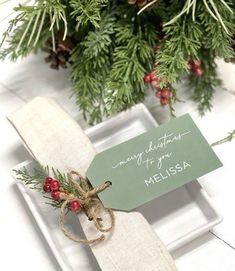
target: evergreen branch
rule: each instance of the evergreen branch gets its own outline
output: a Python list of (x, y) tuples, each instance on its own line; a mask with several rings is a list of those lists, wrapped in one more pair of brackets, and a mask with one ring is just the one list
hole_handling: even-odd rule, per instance
[(89, 31), (82, 41), (74, 50), (71, 55), (72, 67), (71, 78), (74, 90), (77, 97), (77, 104), (83, 110), (84, 116), (90, 115), (90, 122), (101, 121), (101, 116), (109, 115), (118, 112), (127, 108), (142, 100), (144, 96), (143, 87), (143, 79), (146, 69), (150, 69), (153, 58), (153, 47), (158, 40), (155, 27), (148, 22), (145, 14), (138, 16), (134, 13), (135, 20), (128, 14), (127, 18), (123, 18), (123, 11), (121, 7), (120, 10), (113, 12), (105, 12), (101, 14), (101, 21), (99, 27)]
[(103, 97), (104, 82), (111, 66), (111, 58), (115, 19), (112, 13), (106, 14), (102, 17), (102, 21), (99, 28), (98, 28), (93, 31), (89, 31), (81, 43), (76, 46), (71, 55), (71, 73), (70, 78), (73, 84), (73, 88), (77, 98), (77, 104), (82, 109), (85, 119), (90, 114), (90, 122), (101, 121), (101, 115), (106, 114), (103, 111), (104, 98)]
[(180, 101), (177, 97), (177, 92), (175, 88), (173, 88), (172, 84), (170, 87), (171, 94), (171, 98), (170, 96), (168, 106), (169, 108), (170, 114), (172, 118), (175, 118), (176, 116), (174, 112), (175, 112), (175, 110), (173, 106), (176, 102), (176, 101)]
[[(66, 6), (61, 3), (61, 0), (51, 0), (45, 1), (41, 0), (35, 1), (34, 5), (22, 5), (20, 4), (16, 7), (14, 9), (18, 14), (15, 19), (11, 20), (8, 27), (7, 31), (3, 34), (3, 38), (0, 44), (0, 47), (3, 47), (3, 43), (7, 41), (9, 45), (5, 48), (2, 48), (1, 56), (0, 57), (4, 59), (7, 56), (14, 60), (19, 56), (25, 56), (34, 50), (41, 47), (44, 42), (48, 39), (50, 33), (51, 33), (53, 42), (54, 40), (54, 28), (56, 23), (57, 31), (60, 27), (60, 22), (62, 23), (61, 26), (66, 34), (67, 32), (67, 22), (65, 16), (65, 10)], [(65, 39), (65, 33), (64, 36)]]
[[(217, 0), (155, 1), (151, 1), (144, 7), (144, 11), (137, 15), (139, 8), (135, 6), (129, 6), (127, 0), (114, 1), (108, 0), (35, 0), (16, 6), (16, 17), (9, 22), (8, 28), (3, 35), (0, 54), (1, 59), (9, 57), (13, 60), (25, 56), (42, 48), (50, 37), (51, 42), (48, 48), (56, 61), (61, 61), (56, 58), (64, 52), (57, 50), (59, 43), (57, 34), (63, 32), (63, 40), (68, 35), (75, 46), (72, 52), (67, 49), (65, 62), (70, 54), (70, 75), (78, 107), (82, 110), (85, 117), (89, 116), (90, 123), (102, 121), (102, 117), (110, 115), (125, 109), (143, 100), (145, 94), (144, 90), (143, 77), (147, 72), (152, 72), (154, 59), (157, 65), (155, 71), (160, 79), (160, 87), (176, 82), (184, 73), (189, 73), (188, 60), (202, 59), (203, 76), (196, 76), (192, 73), (189, 77), (194, 88), (194, 99), (199, 103), (199, 109), (202, 114), (211, 107), (211, 100), (216, 86), (220, 81), (216, 78), (214, 57), (230, 58), (233, 54), (232, 45), (232, 34), (235, 28), (234, 12), (235, 6), (234, 1), (228, 0)], [(170, 99), (169, 108), (172, 115), (174, 114), (173, 104), (177, 99), (175, 90)]]
[(60, 208), (63, 202), (63, 200), (57, 200), (47, 196), (43, 189), (45, 178), (49, 176), (51, 171), (52, 173), (54, 178), (60, 182), (60, 191), (64, 191), (67, 193), (71, 193), (75, 195), (79, 195), (79, 192), (74, 186), (70, 179), (70, 177), (68, 174), (64, 174), (62, 173), (58, 170), (53, 168), (49, 168), (48, 166), (43, 166), (38, 163), (37, 162), (36, 167), (33, 168), (32, 172), (30, 172), (25, 168), (22, 170), (14, 170), (17, 180), (21, 181), (31, 189), (33, 189), (38, 190), (38, 191), (43, 193), (43, 197), (49, 200), (49, 201), (45, 203), (48, 204), (55, 208)]
[[(203, 45), (204, 47), (214, 51), (215, 55), (215, 56), (220, 57), (226, 58), (227, 57), (231, 57), (233, 53), (233, 51), (231, 47), (231, 38), (224, 29), (220, 25), (217, 21), (216, 21), (204, 11), (204, 7), (202, 4), (198, 4), (198, 8), (199, 14), (198, 19), (206, 34), (203, 38)], [(233, 20), (234, 16), (231, 13), (227, 12), (227, 8), (222, 4), (217, 3), (221, 14), (223, 15), (224, 19), (224, 23), (229, 32), (233, 33), (235, 28), (235, 24)]]
[(142, 29), (138, 26), (134, 32), (130, 21), (128, 25), (126, 20), (119, 22), (116, 26), (116, 41), (118, 45), (115, 49), (113, 63), (109, 76), (106, 81), (105, 95), (107, 109), (111, 114), (127, 108), (139, 101), (145, 96), (143, 90), (144, 86), (143, 77), (147, 68), (153, 61), (153, 50), (151, 45), (146, 41), (142, 35)]
[(175, 118), (176, 116), (174, 112), (175, 111), (173, 106), (173, 102), (171, 98), (169, 98), (169, 100), (168, 105), (170, 114), (172, 118)]
[(224, 0), (220, 0), (224, 6), (228, 9), (231, 14), (233, 14), (233, 11), (230, 7)]
[(233, 131), (229, 133), (227, 137), (226, 137), (211, 144), (211, 146), (214, 146), (222, 144), (226, 142), (228, 142), (232, 141), (235, 136), (235, 128)]
[(198, 104), (198, 110), (201, 115), (204, 115), (206, 110), (211, 110), (212, 105), (211, 102), (216, 87), (221, 84), (221, 82), (217, 77), (216, 68), (215, 57), (213, 51), (207, 49), (201, 48), (199, 57), (201, 60), (201, 68), (203, 72), (202, 76), (198, 76), (193, 73), (191, 73), (190, 78), (190, 87), (194, 89), (194, 93), (193, 98)]
[(205, 6), (212, 17), (217, 21), (218, 21), (218, 19), (212, 11), (207, 3), (207, 1), (205, 0), (203, 0)]
[[(54, 200), (51, 198), (46, 196), (42, 196), (50, 201), (44, 203), (51, 206), (55, 209), (60, 209), (62, 205), (63, 201), (61, 200)], [(67, 211), (69, 211), (69, 209), (67, 206)]]
[[(38, 24), (39, 23), (39, 19), (41, 15), (41, 11), (39, 11), (37, 15), (36, 16), (36, 17), (33, 28), (32, 29), (30, 37), (29, 37), (27, 45), (29, 46), (30, 45), (35, 32)], [(44, 12), (43, 15), (43, 19), (41, 20), (42, 24), (43, 25), (45, 17), (44, 13), (45, 14)], [(35, 39), (35, 44), (37, 43), (38, 39), (39, 38)], [(42, 25), (40, 28), (39, 35), (41, 31), (41, 29)], [(27, 29), (25, 32), (27, 33)], [(32, 18), (33, 20), (33, 17)]]
[(76, 26), (75, 29), (77, 30), (82, 26), (86, 26), (90, 23), (91, 24), (96, 28), (98, 28), (101, 20), (101, 8), (105, 6), (108, 2), (108, 0), (82, 0), (84, 1), (78, 0), (70, 0), (69, 2), (74, 11), (71, 12), (71, 16), (75, 18), (76, 22)]
[(4, 32), (2, 36), (3, 36), (3, 37), (0, 43), (0, 48), (1, 48), (6, 39), (7, 39), (12, 31), (16, 26), (18, 22), (22, 20), (23, 16), (23, 14), (18, 14), (15, 18), (9, 21), (7, 30)]
[(44, 167), (37, 163), (36, 167), (33, 169), (33, 173), (31, 174), (28, 172), (26, 168), (25, 168), (22, 170), (12, 170), (15, 172), (17, 180), (19, 180), (23, 182), (27, 185), (32, 189), (36, 189), (37, 190), (42, 191), (43, 186), (43, 182), (46, 176), (47, 177), (49, 174), (49, 170), (48, 166)]
[[(166, 80), (171, 83), (175, 82), (181, 75), (188, 71), (187, 68), (187, 63), (189, 58), (197, 59), (199, 50), (202, 45), (207, 48), (213, 51), (214, 49), (214, 56), (227, 57), (232, 56), (231, 37), (227, 34), (225, 30), (218, 21), (214, 20), (212, 16), (208, 16), (208, 11), (202, 2), (197, 3), (195, 7), (196, 11), (195, 23), (193, 18), (187, 17), (186, 4), (191, 5), (186, 1), (184, 12), (185, 14), (181, 16), (173, 24), (165, 24), (163, 30), (165, 33), (165, 39), (160, 50), (156, 53), (156, 62), (157, 66), (155, 71), (162, 79), (162, 86)], [(234, 31), (235, 26), (233, 22), (233, 14), (227, 10), (227, 7), (218, 1), (216, 3), (224, 19), (223, 22), (228, 30), (230, 32)], [(175, 4), (175, 11), (179, 8), (180, 4)], [(173, 10), (173, 4), (168, 8)]]
[(210, 3), (215, 13), (218, 20), (221, 24), (227, 34), (229, 34), (229, 32), (223, 20), (223, 19), (220, 14), (218, 10), (216, 5), (215, 4), (213, 0), (209, 0)]
[(166, 35), (166, 40), (163, 44), (161, 48), (156, 54), (156, 67), (155, 71), (158, 76), (162, 79), (161, 85), (164, 86), (165, 82), (173, 83), (183, 74), (188, 71), (187, 64), (189, 56), (193, 58), (198, 58), (198, 51), (201, 45), (201, 41), (203, 33), (200, 28), (199, 23), (194, 22), (189, 18), (186, 22), (186, 17), (182, 16), (179, 21), (172, 25), (167, 26), (163, 29)]
[(163, 25), (166, 26), (167, 26), (172, 24), (176, 22), (182, 15), (186, 13), (188, 14), (189, 12), (190, 7), (194, 4), (196, 4), (196, 0), (192, 0), (192, 3), (191, 0), (187, 0), (181, 11), (181, 12), (168, 22)]
[[(215, 0), (209, 0), (210, 6), (209, 5), (206, 0), (203, 0), (204, 7), (206, 8), (211, 17), (217, 21), (219, 21), (221, 25), (227, 34), (229, 34), (229, 31), (227, 27), (223, 17), (221, 15), (220, 4), (222, 4), (233, 16), (233, 11), (229, 6), (224, 0), (219, 1)], [(164, 26), (168, 26), (175, 23), (176, 21), (180, 19), (180, 17), (184, 15), (185, 14), (189, 14), (190, 12), (191, 7), (192, 9), (192, 17), (194, 22), (195, 20), (195, 16), (196, 10), (197, 0), (187, 0), (184, 5), (181, 11), (174, 17), (171, 20), (164, 24)], [(211, 9), (212, 7), (213, 11)]]
[[(14, 61), (15, 60), (20, 56), (24, 57), (28, 55), (31, 51), (37, 52), (39, 48), (40, 50), (42, 47), (48, 38), (49, 38), (50, 34), (46, 28), (42, 29), (40, 37), (37, 42), (37, 43), (34, 47), (30, 46), (28, 46), (26, 42), (22, 43), (20, 47), (18, 46), (23, 35), (25, 31), (26, 25), (27, 27), (27, 22), (26, 22), (21, 25), (21, 26), (16, 28), (13, 33), (11, 37), (10, 36), (9, 45), (5, 48), (1, 48), (0, 55), (0, 59), (4, 59), (7, 57)], [(30, 35), (30, 30), (26, 35), (26, 40)], [(47, 23), (43, 24), (46, 25), (46, 24)]]
[(114, 27), (113, 27), (115, 19), (111, 16), (107, 16), (106, 18), (103, 18), (103, 22), (100, 26), (98, 30), (94, 31), (90, 31), (84, 39), (80, 44), (82, 45), (84, 49), (83, 53), (87, 58), (91, 58), (98, 57), (100, 53), (104, 53), (108, 54), (109, 52), (109, 48), (112, 42), (112, 38), (111, 37), (114, 32)]

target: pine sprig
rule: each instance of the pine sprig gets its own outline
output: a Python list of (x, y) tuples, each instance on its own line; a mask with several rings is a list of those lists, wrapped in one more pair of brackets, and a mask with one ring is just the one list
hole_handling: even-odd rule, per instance
[(232, 35), (235, 30), (234, 15), (234, 9), (230, 8), (231, 12), (229, 12), (225, 5), (220, 1), (216, 1), (217, 8), (220, 12), (222, 18), (223, 16), (223, 21), (226, 28), (230, 34), (228, 34), (222, 26), (211, 16), (209, 16), (209, 13), (205, 11), (202, 3), (198, 3), (198, 19), (206, 34), (203, 39), (203, 46), (208, 49), (214, 52), (215, 56), (224, 58), (233, 56), (233, 51), (231, 47)]
[[(20, 57), (24, 57), (28, 56), (31, 52), (36, 52), (43, 47), (46, 41), (50, 36), (50, 34), (47, 29), (43, 29), (41, 32), (40, 39), (37, 40), (37, 44), (35, 46), (31, 46), (26, 43), (24, 43), (19, 46), (20, 42), (25, 31), (25, 27), (27, 27), (28, 22), (23, 22), (21, 26), (14, 29), (14, 30), (10, 39), (8, 43), (8, 46), (4, 48), (1, 48), (0, 53), (0, 59), (10, 58), (10, 60), (14, 61), (18, 59)], [(28, 39), (30, 34), (30, 32), (28, 32), (25, 36), (26, 39)]]
[(55, 208), (61, 208), (61, 206), (63, 202), (63, 200), (56, 200), (51, 197), (48, 197), (46, 193), (43, 189), (45, 178), (51, 175), (54, 178), (60, 182), (60, 191), (64, 191), (67, 193), (71, 193), (75, 195), (80, 195), (78, 189), (76, 189), (71, 181), (71, 177), (67, 174), (62, 173), (58, 170), (54, 168), (50, 168), (47, 166), (43, 166), (38, 163), (36, 163), (36, 165), (33, 169), (32, 171), (28, 171), (25, 167), (23, 170), (19, 169), (20, 170), (14, 170), (17, 180), (21, 181), (31, 189), (34, 189), (42, 193), (44, 198), (48, 199), (49, 200), (45, 203), (54, 207)]
[(213, 146), (220, 145), (221, 144), (232, 141), (235, 137), (235, 128), (233, 131), (228, 134), (228, 136), (224, 137), (224, 138), (213, 143), (210, 145)]
[[(184, 2), (171, 0), (169, 6), (164, 8), (170, 10), (173, 18), (170, 22), (164, 24), (163, 30), (165, 34), (161, 49), (156, 53), (156, 67), (155, 71), (161, 78), (161, 86), (164, 86), (165, 82), (173, 83), (177, 81), (180, 77), (189, 72), (188, 67), (188, 63), (189, 59), (200, 59), (203, 63), (203, 76), (190, 76), (190, 85), (194, 90), (193, 98), (198, 104), (199, 113), (204, 114), (206, 110), (210, 110), (212, 105), (211, 101), (216, 88), (220, 83), (215, 72), (216, 66), (213, 60), (217, 57), (227, 57), (232, 55), (231, 40), (231, 36), (235, 29), (234, 18), (234, 7), (230, 1), (218, 1), (216, 0), (210, 1), (210, 5), (216, 4), (216, 10), (219, 10), (217, 17), (223, 18), (223, 25), (221, 25), (221, 20), (213, 18), (205, 6), (205, 1), (189, 1)], [(164, 11), (163, 21), (167, 19)], [(179, 17), (179, 10), (183, 11)], [(172, 102), (170, 108), (172, 113)]]
[(180, 74), (181, 76), (188, 71), (187, 64), (189, 56), (193, 58), (198, 58), (198, 51), (201, 45), (201, 41), (203, 33), (200, 28), (199, 24), (194, 22), (190, 19), (186, 20), (186, 16), (182, 16), (179, 21), (172, 25), (164, 27), (164, 31), (166, 35), (166, 40), (161, 48), (156, 55), (156, 72), (162, 79), (164, 86), (164, 81), (171, 83), (176, 82)]
[(65, 10), (66, 6), (62, 4), (62, 0), (36, 0), (33, 5), (24, 5), (20, 4), (16, 7), (14, 9), (17, 14), (16, 18), (9, 22), (9, 27), (3, 35), (0, 47), (3, 47), (3, 44), (6, 40), (9, 45), (5, 48), (3, 48), (0, 56), (2, 60), (8, 56), (13, 60), (15, 60), (20, 56), (24, 57), (28, 55), (31, 51), (37, 51), (37, 49), (42, 47), (50, 35), (51, 37), (53, 46), (53, 50), (55, 50), (55, 31), (59, 31), (61, 29), (64, 33), (64, 39), (67, 34), (67, 23)]
[(171, 85), (170, 84), (171, 96), (169, 99), (169, 105), (168, 103), (169, 108), (169, 111), (172, 118), (175, 118), (176, 117), (175, 112), (174, 105), (177, 101), (180, 102), (182, 102), (178, 99), (177, 94), (177, 90)]
[(143, 77), (147, 69), (150, 69), (151, 63), (153, 63), (154, 56), (153, 51), (152, 44), (156, 44), (158, 40), (157, 35), (151, 31), (146, 35), (144, 29), (148, 25), (140, 23), (140, 19), (130, 20), (124, 18), (123, 20), (119, 20), (115, 27), (115, 35), (116, 47), (113, 54), (113, 64), (105, 85), (105, 98), (107, 111), (111, 114), (128, 108), (134, 104), (141, 101), (144, 97), (144, 86)]
[(115, 19), (112, 13), (108, 14), (105, 14), (98, 29), (96, 29), (87, 33), (86, 37), (84, 37), (83, 42), (79, 43), (72, 52), (70, 59), (72, 63), (71, 68), (71, 74), (70, 76), (77, 99), (77, 103), (79, 107), (83, 112), (85, 118), (89, 117), (90, 122), (101, 121), (101, 116), (105, 115), (102, 113), (104, 101), (103, 97), (104, 83), (110, 68), (112, 59), (111, 58), (113, 37), (114, 31), (114, 25)]
[(227, 34), (229, 34), (229, 30), (226, 24), (226, 22), (223, 16), (225, 14), (221, 14), (221, 9), (224, 9), (226, 13), (229, 13), (233, 15), (233, 11), (231, 7), (230, 8), (231, 3), (229, 0), (227, 4), (227, 2), (223, 0), (217, 1), (219, 0), (208, 0), (210, 1), (205, 0), (201, 1), (193, 0), (186, 0), (182, 9), (178, 14), (174, 16), (171, 20), (164, 24), (165, 26), (170, 25), (177, 21), (180, 18), (186, 14), (190, 14), (192, 16), (192, 20), (195, 22), (196, 21), (196, 17), (198, 13), (198, 5), (201, 5), (203, 11), (207, 11), (207, 17), (211, 18), (216, 21), (217, 21)]
[(77, 30), (81, 27), (82, 27), (86, 26), (90, 24), (94, 26), (95, 28), (99, 28), (101, 19), (101, 10), (108, 2), (108, 0), (82, 0), (84, 1), (78, 0), (70, 0), (70, 5), (73, 9), (72, 13), (71, 11), (71, 16), (75, 18), (76, 21), (76, 25), (75, 29)]
[(34, 166), (33, 172), (34, 173), (30, 174), (25, 167), (23, 170), (14, 170), (17, 180), (19, 180), (26, 184), (27, 185), (32, 189), (35, 189), (39, 191), (43, 191), (43, 182), (47, 175), (48, 177), (49, 173), (49, 168), (48, 166), (44, 167), (39, 164), (37, 164), (35, 168)]
[(201, 115), (204, 115), (207, 110), (211, 110), (212, 106), (211, 101), (213, 97), (213, 95), (217, 86), (221, 84), (221, 82), (217, 77), (215, 58), (214, 52), (204, 48), (201, 48), (199, 56), (201, 60), (201, 67), (203, 71), (203, 73), (201, 76), (197, 76), (192, 73), (191, 75), (190, 73), (190, 86), (194, 91), (193, 98), (198, 104), (198, 110)]

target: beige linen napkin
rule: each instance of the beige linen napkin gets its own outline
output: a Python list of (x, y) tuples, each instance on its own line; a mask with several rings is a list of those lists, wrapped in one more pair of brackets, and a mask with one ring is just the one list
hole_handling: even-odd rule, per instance
[[(53, 101), (45, 98), (37, 97), (22, 108), (16, 112), (11, 114), (8, 118), (17, 131), (34, 158), (44, 165), (52, 166), (62, 171), (67, 172), (75, 169), (85, 176), (86, 171), (95, 155), (96, 151), (90, 141), (76, 122)], [(157, 271), (173, 271), (177, 269), (170, 255), (161, 241), (141, 214), (137, 212), (129, 212), (114, 211), (116, 223), (113, 233), (104, 241), (96, 245), (92, 245), (91, 248), (100, 266), (103, 271), (148, 271), (152, 270)], [(79, 219), (85, 234), (89, 238), (96, 237), (97, 233), (93, 225), (84, 214), (78, 215)]]

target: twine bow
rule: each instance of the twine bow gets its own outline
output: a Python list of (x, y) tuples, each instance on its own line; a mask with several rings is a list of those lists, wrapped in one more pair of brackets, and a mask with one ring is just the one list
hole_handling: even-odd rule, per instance
[[(81, 208), (87, 214), (88, 220), (92, 221), (99, 232), (110, 232), (114, 229), (115, 219), (112, 209), (104, 207), (102, 203), (96, 195), (107, 188), (112, 184), (109, 182), (105, 182), (98, 186), (94, 188), (91, 187), (87, 179), (87, 178), (82, 177), (79, 173), (75, 171), (71, 171), (69, 175), (70, 180), (73, 184), (75, 189), (80, 193), (76, 195), (72, 193), (60, 192), (60, 199), (65, 201), (61, 204), (59, 223), (62, 231), (68, 238), (76, 242), (88, 244), (92, 244), (101, 242), (105, 239), (105, 235), (103, 234), (94, 239), (86, 240), (88, 239), (82, 239), (74, 235), (65, 228), (65, 211), (68, 204), (73, 200), (78, 200), (81, 205), (80, 212)], [(104, 211), (108, 213), (110, 218), (110, 225), (108, 228), (104, 228), (102, 224), (103, 219), (100, 216), (101, 211)], [(73, 178), (76, 176), (79, 178), (79, 182)]]

